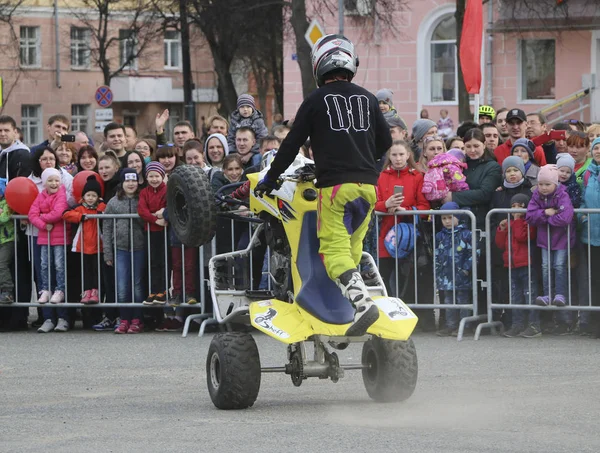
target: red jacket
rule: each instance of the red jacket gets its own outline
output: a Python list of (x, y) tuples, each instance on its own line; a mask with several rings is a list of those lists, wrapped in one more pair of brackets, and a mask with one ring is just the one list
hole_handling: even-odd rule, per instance
[[(79, 205), (67, 211), (63, 215), (63, 219), (68, 222), (73, 223), (79, 223), (73, 242), (72, 252), (81, 253), (81, 245), (82, 241), (81, 236), (83, 236), (83, 253), (91, 255), (102, 252), (102, 240), (98, 241), (98, 227), (99, 219), (86, 219), (82, 220), (83, 215), (103, 213), (106, 207), (105, 202), (99, 202), (96, 209), (87, 208), (83, 205)], [(100, 245), (100, 250), (98, 247), (98, 242)]]
[[(529, 225), (529, 237), (528, 234), (528, 226), (524, 218), (516, 219), (510, 219), (510, 228), (512, 240), (511, 243), (511, 257), (512, 263), (511, 268), (518, 268), (528, 266), (529, 260), (528, 240), (534, 240), (536, 236), (536, 228)], [(503, 258), (505, 267), (509, 268), (508, 239), (508, 227), (504, 230), (498, 227), (496, 233), (495, 241), (498, 248), (503, 251)]]
[[(510, 139), (501, 145), (500, 145), (494, 150), (494, 154), (499, 164), (502, 165), (503, 160), (511, 155), (512, 143)], [(541, 167), (547, 164), (545, 154), (541, 146), (536, 146), (534, 154), (534, 158), (537, 164)]]
[[(395, 170), (388, 166), (379, 176), (377, 187), (377, 201), (375, 205), (375, 210), (388, 213), (388, 209), (384, 206), (387, 199), (394, 194), (394, 186), (398, 185), (404, 187), (403, 191), (404, 199), (402, 206), (407, 209), (428, 210), (430, 209), (429, 201), (425, 198), (422, 192), (423, 180), (423, 176), (418, 170), (410, 169), (407, 167), (401, 170)], [(381, 224), (379, 242), (379, 253), (380, 257), (390, 257), (384, 245), (384, 240), (385, 236), (394, 224), (395, 216), (383, 216)], [(413, 216), (399, 216), (397, 221), (413, 222)]]
[(161, 209), (166, 207), (167, 203), (166, 199), (167, 187), (163, 181), (156, 189), (148, 185), (146, 188), (142, 189), (139, 196), (138, 209), (138, 213), (143, 220), (147, 222), (144, 227), (146, 232), (149, 226), (151, 232), (163, 231), (164, 227), (156, 224), (157, 218), (153, 213)]

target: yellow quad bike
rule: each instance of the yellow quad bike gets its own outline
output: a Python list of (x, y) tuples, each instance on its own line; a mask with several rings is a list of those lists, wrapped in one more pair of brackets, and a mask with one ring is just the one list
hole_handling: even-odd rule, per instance
[[(247, 249), (213, 256), (209, 263), (210, 288), (213, 299), (214, 319), (209, 321), (229, 326), (237, 324), (251, 325), (261, 332), (287, 345), (287, 363), (280, 367), (261, 367), (259, 351), (251, 334), (243, 332), (216, 333), (209, 347), (206, 367), (208, 390), (214, 405), (221, 409), (242, 409), (252, 406), (257, 399), (262, 373), (282, 372), (291, 376), (292, 383), (299, 387), (309, 376), (338, 382), (346, 370), (361, 370), (365, 387), (369, 396), (376, 401), (389, 402), (407, 400), (412, 394), (416, 386), (418, 371), (417, 353), (411, 337), (418, 318), (400, 299), (389, 297), (372, 257), (364, 252), (362, 263), (369, 263), (377, 276), (368, 291), (381, 312), (378, 321), (370, 327), (365, 336), (348, 338), (345, 334), (354, 316), (354, 309), (335, 283), (329, 278), (319, 254), (319, 241), (317, 237), (317, 191), (314, 184), (314, 166), (311, 160), (299, 156), (281, 178), (281, 187), (262, 198), (254, 196), (253, 189), (269, 168), (248, 176), (251, 187), (249, 206), (256, 218), (237, 217), (257, 224)], [(249, 255), (263, 230), (271, 255), (270, 277), (273, 289), (269, 291), (253, 291), (225, 287), (217, 281), (217, 268), (228, 262)], [(341, 364), (334, 349), (342, 350), (354, 342), (363, 344), (361, 363)], [(220, 195), (225, 187), (217, 193), (218, 200), (235, 203), (232, 198)], [(175, 183), (185, 192), (185, 180)], [(187, 218), (188, 234), (195, 228)], [(193, 211), (195, 206), (187, 205), (182, 211)], [(306, 349), (309, 342), (313, 345), (311, 352)], [(191, 184), (198, 186), (198, 181), (187, 181)], [(180, 193), (180, 209), (184, 198)]]

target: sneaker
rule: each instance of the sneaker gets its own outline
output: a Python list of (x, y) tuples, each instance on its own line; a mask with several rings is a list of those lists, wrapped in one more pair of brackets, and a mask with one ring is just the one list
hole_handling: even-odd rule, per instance
[(0, 293), (0, 304), (4, 305), (8, 305), (14, 303), (14, 299), (12, 293), (12, 292), (3, 291), (1, 292)]
[(164, 292), (160, 292), (162, 293), (157, 293), (153, 301), (153, 304), (156, 305), (165, 305), (167, 300), (167, 294)]
[(525, 338), (537, 338), (542, 336), (542, 333), (539, 327), (534, 325), (530, 325), (518, 336)]
[(128, 332), (129, 328), (129, 321), (123, 320), (122, 320), (114, 332), (117, 334), (125, 334)]
[(120, 326), (121, 322), (121, 318), (119, 317), (117, 317), (114, 322), (114, 330), (115, 330)]
[(59, 318), (57, 324), (57, 325), (54, 330), (56, 332), (67, 332), (69, 329), (69, 324), (65, 319), (61, 318)]
[(90, 289), (90, 294), (88, 303), (91, 304), (98, 304), (99, 302), (99, 294), (97, 289), (92, 289), (91, 291)]
[(92, 329), (96, 331), (110, 331), (114, 330), (115, 326), (115, 322), (111, 320), (107, 317), (105, 316), (100, 322), (92, 326)]
[(169, 305), (175, 307), (180, 306), (182, 302), (182, 299), (180, 294), (174, 294), (170, 299), (169, 301)]
[(566, 305), (566, 301), (564, 296), (562, 295), (556, 295), (554, 298), (554, 299), (551, 304), (559, 307), (563, 307)]
[(549, 296), (538, 296), (535, 300), (535, 304), (539, 306), (548, 306), (550, 303)]
[(446, 327), (442, 329), (441, 329), (436, 332), (436, 335), (440, 337), (446, 337), (451, 336), (455, 329), (455, 328), (450, 327)]
[(186, 304), (190, 305), (194, 305), (198, 304), (198, 302), (196, 298), (192, 296), (186, 296)]
[(91, 291), (89, 290), (85, 290), (82, 296), (80, 301), (82, 304), (86, 304), (89, 303), (91, 294)]
[(138, 319), (133, 319), (127, 331), (127, 334), (136, 334), (142, 332), (143, 332), (144, 324)]
[(154, 301), (154, 300), (156, 296), (154, 293), (150, 293), (149, 295), (143, 303), (145, 305), (153, 305)]
[(49, 302), (51, 295), (50, 291), (46, 290), (42, 290), (39, 294), (38, 299), (38, 303), (41, 304), (45, 304)]
[(560, 323), (562, 324), (558, 324), (552, 333), (554, 335), (559, 336), (563, 336), (570, 335), (571, 331), (568, 325), (564, 324)]
[(48, 333), (54, 330), (55, 326), (51, 319), (46, 319), (40, 328), (37, 329), (38, 333)]
[(521, 333), (525, 330), (523, 326), (518, 325), (514, 325), (508, 330), (504, 332), (503, 336), (508, 338), (512, 338), (520, 336)]
[(169, 318), (164, 318), (155, 329), (156, 332), (164, 332), (167, 330), (165, 330), (170, 320)]
[(170, 318), (172, 319), (166, 320), (168, 321), (165, 326), (163, 331), (168, 332), (181, 332), (183, 329), (183, 322), (182, 322), (175, 318)]
[(60, 290), (56, 290), (50, 299), (50, 303), (54, 304), (63, 303), (64, 301), (64, 292)]

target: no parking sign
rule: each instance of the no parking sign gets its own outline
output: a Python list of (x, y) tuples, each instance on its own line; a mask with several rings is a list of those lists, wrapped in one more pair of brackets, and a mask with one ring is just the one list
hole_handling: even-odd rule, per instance
[(110, 87), (106, 86), (101, 86), (96, 89), (95, 95), (95, 100), (99, 106), (104, 108), (108, 107), (112, 104), (113, 100), (113, 93)]

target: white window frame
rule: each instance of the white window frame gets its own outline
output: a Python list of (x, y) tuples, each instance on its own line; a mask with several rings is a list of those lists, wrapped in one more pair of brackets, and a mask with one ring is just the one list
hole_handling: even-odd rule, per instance
[[(126, 53), (131, 42), (133, 42), (133, 53), (135, 54), (137, 51), (137, 45), (138, 45), (136, 33), (128, 29), (118, 29), (119, 37), (119, 62), (122, 66), (127, 59), (125, 57)], [(123, 67), (124, 70), (137, 70), (138, 62), (138, 58), (134, 58), (130, 64)], [(121, 32), (127, 32), (130, 36), (126, 38), (121, 38)]]
[(90, 104), (71, 104), (71, 130), (76, 132), (77, 131), (81, 131), (88, 134), (89, 126), (90, 122), (89, 120)]
[[(90, 47), (91, 33), (89, 28), (72, 26), (70, 30), (70, 61), (72, 69), (90, 69)], [(83, 62), (74, 61), (79, 58), (79, 53), (82, 49), (84, 52)], [(75, 39), (74, 40), (73, 33), (75, 31), (83, 33), (83, 36)]]
[(531, 41), (550, 40), (555, 42), (554, 68), (555, 74), (555, 89), (556, 91), (556, 39), (550, 37), (548, 38), (519, 39), (517, 43), (517, 98), (519, 104), (546, 105), (554, 103), (557, 99), (555, 91), (554, 97), (555, 98), (539, 99), (528, 99), (524, 97), (523, 82), (522, 51), (522, 47), (525, 41)]
[[(31, 146), (39, 144), (43, 141), (42, 109), (42, 105), (27, 105), (23, 104), (21, 107), (21, 126), (25, 143)], [(35, 116), (24, 116), (24, 110), (31, 108), (35, 109)], [(35, 136), (32, 136), (31, 128), (36, 126)]]
[[(175, 30), (169, 30), (165, 31), (163, 47), (165, 53), (164, 58), (169, 63), (164, 65), (164, 69), (169, 70), (181, 70), (182, 67), (181, 62), (182, 57), (181, 40), (181, 34)], [(171, 47), (173, 44), (177, 44), (177, 53), (178, 65), (172, 65), (172, 56)], [(166, 32), (173, 32), (177, 34), (177, 38), (175, 39), (166, 37)]]
[[(41, 51), (40, 26), (20, 26), (19, 35), (19, 62), (21, 67), (26, 68), (37, 68), (41, 66)], [(23, 59), (21, 58), (21, 54), (25, 49), (28, 53), (34, 50), (35, 54), (35, 61), (33, 64), (23, 63)], [(33, 37), (22, 38), (21, 33), (23, 29), (34, 30), (36, 35)]]

